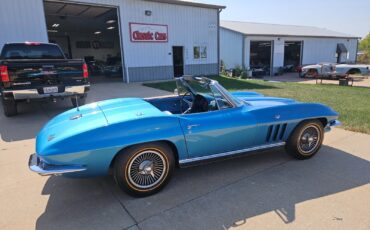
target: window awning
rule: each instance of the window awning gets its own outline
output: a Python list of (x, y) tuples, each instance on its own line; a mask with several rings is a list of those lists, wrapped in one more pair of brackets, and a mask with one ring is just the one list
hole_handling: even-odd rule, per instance
[(348, 51), (346, 47), (343, 43), (338, 43), (337, 46), (337, 51), (335, 52), (340, 53), (347, 53)]

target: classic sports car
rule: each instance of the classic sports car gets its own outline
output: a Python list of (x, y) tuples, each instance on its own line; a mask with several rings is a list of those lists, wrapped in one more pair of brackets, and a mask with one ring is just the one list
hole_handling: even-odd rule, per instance
[(354, 74), (365, 76), (369, 74), (369, 66), (365, 65), (359, 65), (341, 64), (325, 63), (321, 63), (319, 64), (313, 65), (309, 65), (302, 67), (300, 72), (299, 73), (301, 78), (308, 77), (320, 77), (318, 76), (325, 78), (343, 78), (349, 75)]
[(299, 159), (307, 159), (315, 155), (320, 148), (324, 137), (324, 131), (329, 131), (332, 126), (340, 125), (337, 112), (322, 104), (302, 103), (291, 99), (268, 97), (252, 92), (241, 92), (229, 93), (216, 81), (202, 77), (182, 77), (177, 80), (177, 96), (146, 99), (132, 98), (112, 99), (87, 105), (62, 113), (51, 120), (39, 133), (36, 140), (36, 153), (30, 156), (29, 165), (31, 170), (42, 175), (63, 175), (69, 177), (94, 176), (105, 175), (112, 172), (116, 181), (121, 188), (131, 194), (138, 196), (150, 195), (160, 190), (168, 182), (175, 167), (182, 167), (234, 156), (254, 151), (284, 146), (289, 154)]

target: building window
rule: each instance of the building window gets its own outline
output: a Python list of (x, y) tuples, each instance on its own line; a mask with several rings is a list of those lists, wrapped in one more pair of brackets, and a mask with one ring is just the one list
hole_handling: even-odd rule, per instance
[(201, 58), (207, 58), (207, 47), (206, 46), (202, 46), (201, 49)]
[(200, 57), (200, 47), (198, 46), (194, 46), (193, 51), (194, 55), (194, 59), (199, 59)]

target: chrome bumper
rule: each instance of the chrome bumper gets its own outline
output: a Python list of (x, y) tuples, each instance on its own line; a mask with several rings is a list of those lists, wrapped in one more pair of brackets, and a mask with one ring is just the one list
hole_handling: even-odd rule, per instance
[(29, 159), (28, 165), (30, 170), (39, 174), (43, 176), (52, 175), (61, 175), (61, 174), (77, 172), (85, 171), (86, 169), (85, 167), (69, 165), (62, 166), (60, 165), (51, 165), (47, 164), (40, 159), (36, 154), (32, 154)]
[(326, 133), (327, 132), (331, 130), (331, 126), (332, 127), (340, 126), (342, 123), (338, 120), (334, 120), (330, 122), (329, 122), (324, 129)]
[(47, 94), (39, 94), (38, 90), (36, 89), (15, 90), (5, 90), (1, 93), (6, 94), (11, 94), (13, 95), (15, 100), (30, 99), (35, 99), (51, 97), (63, 97), (70, 96), (78, 94), (83, 94), (89, 90), (90, 84), (85, 84), (87, 85), (71, 86), (66, 86), (64, 92)]

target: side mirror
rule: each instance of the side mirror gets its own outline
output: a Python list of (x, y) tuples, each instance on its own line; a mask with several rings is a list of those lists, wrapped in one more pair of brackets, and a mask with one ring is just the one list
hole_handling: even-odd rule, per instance
[(177, 95), (178, 95), (178, 89), (176, 89), (178, 88), (174, 89), (174, 94)]

